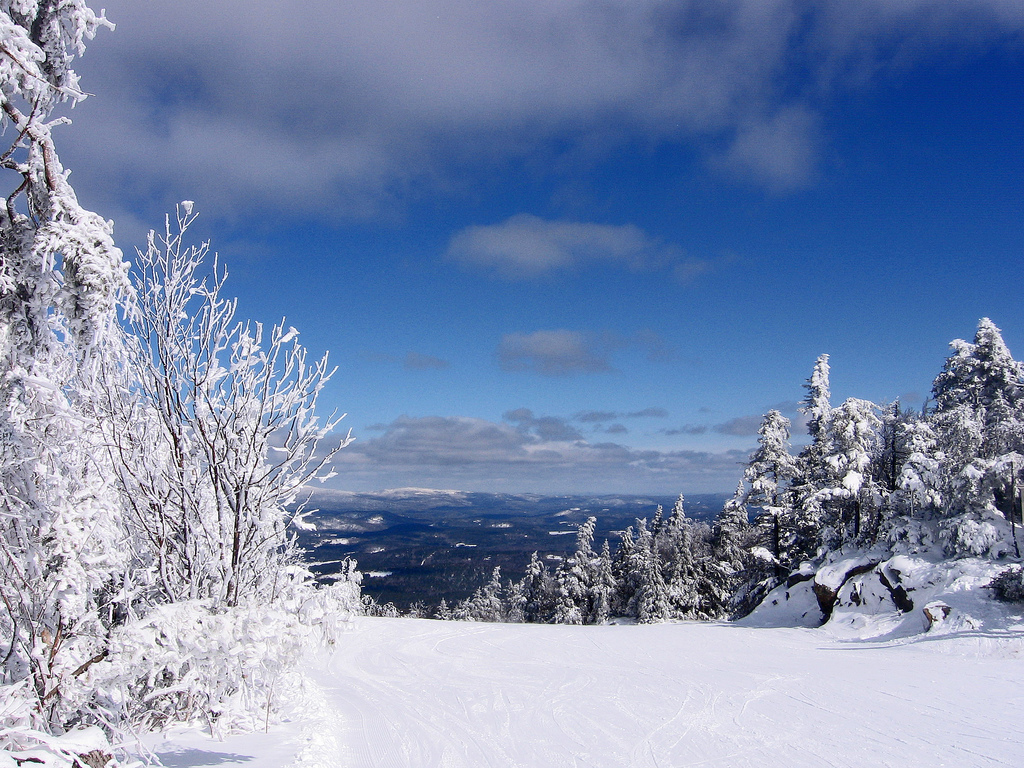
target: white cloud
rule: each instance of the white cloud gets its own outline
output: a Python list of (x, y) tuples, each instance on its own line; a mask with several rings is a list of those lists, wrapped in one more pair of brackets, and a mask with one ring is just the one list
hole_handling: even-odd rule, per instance
[(335, 486), (368, 490), (399, 485), (454, 487), (469, 490), (556, 492), (635, 492), (639, 493), (718, 492), (734, 488), (746, 452), (735, 451), (720, 452), (639, 450), (613, 442), (589, 443), (558, 417), (537, 417), (525, 408), (505, 414), (516, 425), (466, 417), (401, 417), (390, 424), (378, 426), (382, 434), (357, 441), (339, 453), (334, 466), (339, 473)]
[(494, 269), (505, 277), (518, 278), (531, 277), (547, 272), (575, 267), (590, 261), (612, 262), (633, 268), (654, 266), (676, 258), (680, 250), (652, 239), (636, 226), (630, 225), (619, 226), (567, 221), (548, 221), (529, 214), (518, 214), (499, 224), (487, 226), (471, 226), (455, 234), (451, 239), (446, 257), (467, 265)]
[(741, 179), (750, 178), (776, 191), (785, 191), (806, 186), (812, 181), (815, 174), (815, 161), (818, 154), (817, 147), (821, 142), (818, 116), (804, 105), (786, 107), (774, 115), (740, 126), (726, 153), (715, 160), (714, 164)]
[[(913, 60), (941, 43), (1002, 41), (1024, 29), (1024, 5), (1017, 0), (818, 0), (734, 0), (685, 2), (626, 0), (592, 3), (519, 0), (502, 4), (463, 0), (330, 1), (240, 0), (153, 2), (107, 1), (107, 14), (119, 29), (99, 34), (78, 66), (85, 89), (98, 94), (71, 113), (78, 125), (59, 135), (63, 157), (76, 172), (76, 187), (92, 199), (164, 207), (182, 197), (198, 199), (204, 209), (243, 215), (271, 206), (327, 218), (372, 213), (416, 184), (450, 181), (454, 167), (466, 169), (528, 156), (554, 139), (568, 148), (597, 143), (614, 150), (619, 141), (684, 142), (723, 149), (717, 165), (771, 187), (788, 188), (812, 178), (822, 136), (820, 117), (836, 84), (866, 83), (894, 59)], [(518, 253), (510, 263), (535, 268), (562, 257)]]
[(501, 369), (508, 371), (529, 371), (552, 376), (565, 376), (586, 373), (599, 373), (613, 370), (609, 363), (607, 345), (578, 331), (561, 330), (542, 330), (529, 334), (515, 333), (504, 335), (498, 348), (497, 355)]

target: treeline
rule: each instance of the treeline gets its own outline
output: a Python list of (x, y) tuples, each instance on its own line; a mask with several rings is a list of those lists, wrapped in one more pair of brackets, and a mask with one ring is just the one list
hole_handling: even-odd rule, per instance
[[(521, 580), (501, 582), (499, 570), (471, 598), (432, 610), (415, 605), (411, 614), (463, 620), (593, 624), (620, 617), (644, 623), (674, 619), (731, 619), (751, 612), (772, 589), (792, 578), (806, 578), (837, 552), (872, 551), (879, 555), (927, 552), (939, 557), (1021, 558), (1018, 536), (1024, 475), (1024, 366), (1012, 358), (998, 328), (987, 317), (980, 321), (973, 344), (958, 339), (933, 384), (931, 400), (920, 411), (853, 398), (832, 406), (827, 354), (816, 360), (800, 410), (807, 418), (809, 441), (796, 455), (790, 450), (790, 421), (775, 409), (763, 416), (758, 442), (736, 491), (712, 526), (685, 517), (682, 496), (666, 518), (660, 509), (651, 521), (640, 519), (624, 533), (613, 552), (607, 540), (597, 552), (593, 542), (594, 518), (579, 528), (576, 551), (551, 570), (535, 556)], [(997, 594), (1012, 595), (1023, 590), (1021, 570), (1014, 567), (997, 584)], [(369, 602), (369, 612), (388, 611)]]

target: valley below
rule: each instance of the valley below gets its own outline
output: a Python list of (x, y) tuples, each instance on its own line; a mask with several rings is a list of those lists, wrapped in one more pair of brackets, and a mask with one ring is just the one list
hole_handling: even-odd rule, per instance
[[(320, 490), (310, 504), (317, 510), (309, 519), (317, 529), (301, 533), (299, 542), (317, 575), (327, 581), (347, 557), (356, 560), (363, 575), (363, 592), (381, 603), (392, 602), (402, 612), (418, 601), (434, 607), (442, 598), (450, 603), (465, 598), (489, 578), (495, 566), (501, 567), (503, 578), (520, 578), (533, 552), (554, 565), (575, 547), (575, 529), (590, 516), (597, 517), (596, 543), (609, 539), (614, 547), (619, 538), (615, 533), (635, 524), (636, 518), (653, 518), (660, 504), (668, 514), (676, 497), (642, 496), (550, 496), (477, 493), (420, 489), (400, 489), (370, 494)], [(727, 497), (716, 493), (686, 497), (687, 516), (711, 522)]]

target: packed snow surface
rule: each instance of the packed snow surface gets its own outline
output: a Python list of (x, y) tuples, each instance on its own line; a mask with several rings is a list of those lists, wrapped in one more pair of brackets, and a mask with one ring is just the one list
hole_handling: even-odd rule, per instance
[(277, 768), (289, 765), (367, 768), (379, 766), (443, 767), (670, 766), (1018, 766), (1024, 753), (1024, 733), (1018, 725), (1024, 706), (1024, 638), (1017, 624), (998, 629), (929, 634), (885, 642), (836, 636), (826, 628), (772, 628), (700, 623), (593, 627), (481, 624), (409, 619), (361, 618), (313, 674), (317, 683), (293, 719), (262, 734), (235, 736), (218, 743), (198, 734), (180, 734), (152, 746), (166, 765)]

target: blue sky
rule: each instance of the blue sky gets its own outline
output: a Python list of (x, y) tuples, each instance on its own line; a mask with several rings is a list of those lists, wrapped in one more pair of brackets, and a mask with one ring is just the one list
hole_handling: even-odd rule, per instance
[(834, 401), (853, 396), (920, 407), (954, 337), (970, 337), (982, 315), (999, 324), (1012, 351), (1024, 355), (1024, 6), (1015, 0), (905, 0), (662, 2), (656, 0), (452, 2), (117, 2), (105, 4), (116, 31), (101, 31), (77, 66), (89, 98), (70, 113), (75, 125), (57, 129), (58, 148), (83, 203), (115, 221), (118, 241), (127, 254), (179, 199), (195, 200), (202, 219), (196, 231), (226, 258), (242, 314), (270, 323), (285, 315), (314, 354), (329, 350), (339, 369), (324, 402), (344, 412), (357, 440), (340, 454), (334, 486), (360, 491), (405, 486), (534, 492), (657, 493), (730, 491), (737, 481), (761, 413), (776, 406), (791, 416), (817, 355), (831, 354)]

